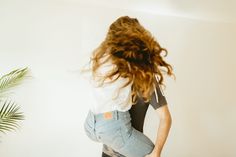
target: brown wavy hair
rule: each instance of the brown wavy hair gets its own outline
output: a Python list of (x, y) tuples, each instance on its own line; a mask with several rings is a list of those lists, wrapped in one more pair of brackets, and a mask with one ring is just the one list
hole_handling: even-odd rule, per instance
[[(138, 96), (143, 98), (144, 102), (149, 102), (152, 94), (157, 84), (164, 85), (163, 80), (163, 76), (162, 72), (167, 73), (168, 76), (174, 75), (172, 66), (165, 61), (161, 55), (162, 52), (165, 52), (164, 58), (169, 53), (166, 49), (161, 47), (160, 45), (155, 39), (150, 32), (143, 27), (136, 18), (131, 18), (128, 16), (122, 16), (112, 23), (110, 26), (105, 39), (93, 52), (90, 58), (91, 68), (94, 79), (99, 82), (101, 87), (107, 79), (109, 81), (106, 83), (111, 83), (115, 81), (121, 77), (127, 79), (127, 82), (122, 86), (119, 89), (123, 88), (131, 84), (132, 90), (131, 94), (132, 100), (132, 104), (135, 104)], [(110, 62), (115, 66), (111, 69), (104, 75), (99, 75), (98, 71), (99, 67), (104, 64)], [(166, 71), (160, 68), (168, 69)]]

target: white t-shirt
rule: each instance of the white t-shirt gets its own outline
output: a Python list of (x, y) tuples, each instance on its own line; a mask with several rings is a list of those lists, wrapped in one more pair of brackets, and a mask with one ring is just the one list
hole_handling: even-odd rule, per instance
[[(90, 106), (90, 110), (95, 114), (107, 112), (116, 110), (121, 111), (128, 111), (131, 107), (131, 84), (121, 89), (119, 93), (119, 96), (117, 96), (117, 92), (120, 87), (125, 84), (128, 80), (124, 78), (119, 77), (115, 82), (105, 84), (101, 87), (97, 87), (97, 83), (92, 79), (92, 72), (89, 72), (86, 79), (89, 81), (91, 93), (93, 97), (93, 100), (91, 105)], [(113, 65), (109, 62), (104, 64), (99, 67), (98, 72), (102, 74), (106, 74), (107, 71), (111, 70), (112, 67), (113, 69), (115, 65)], [(128, 105), (126, 104), (127, 100), (129, 100)]]

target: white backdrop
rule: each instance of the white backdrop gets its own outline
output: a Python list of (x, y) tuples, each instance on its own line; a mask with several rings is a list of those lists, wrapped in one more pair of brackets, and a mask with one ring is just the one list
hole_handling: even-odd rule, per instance
[[(88, 61), (90, 53), (104, 38), (110, 24), (120, 16), (127, 15), (138, 18), (145, 28), (149, 29), (164, 48), (170, 51), (166, 60), (173, 65), (177, 81), (166, 77), (165, 83), (167, 87), (164, 91), (172, 114), (173, 123), (169, 137), (163, 151), (163, 157), (235, 157), (236, 133), (235, 97), (236, 79), (235, 63), (236, 24), (217, 21), (211, 21), (146, 13), (124, 9), (116, 9), (105, 6), (88, 5), (80, 3), (57, 3), (50, 1), (43, 3), (26, 3), (21, 1), (13, 3), (0, 2), (0, 75), (20, 67), (29, 67), (33, 78), (27, 80), (13, 91), (15, 92), (9, 96), (18, 103), (25, 115), (26, 119), (20, 123), (22, 128), (15, 132), (10, 132), (5, 135), (1, 135), (0, 152), (0, 157), (79, 157), (83, 156), (90, 157), (100, 157), (102, 145), (91, 141), (87, 138), (83, 130), (83, 124), (90, 100), (87, 85), (79, 75), (79, 69)], [(158, 118), (154, 110), (150, 106), (145, 122), (145, 133), (155, 142), (158, 124)]]

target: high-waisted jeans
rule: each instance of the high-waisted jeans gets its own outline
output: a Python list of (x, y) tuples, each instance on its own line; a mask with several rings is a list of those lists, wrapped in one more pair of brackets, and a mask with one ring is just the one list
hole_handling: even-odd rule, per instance
[(117, 111), (113, 111), (104, 113), (95, 114), (90, 111), (88, 112), (84, 125), (85, 132), (90, 139), (94, 141), (103, 143), (110, 147), (121, 154), (128, 157), (145, 157), (145, 155), (149, 154), (153, 151), (154, 146), (153, 142), (145, 135), (131, 126), (131, 120), (129, 111), (123, 112), (119, 111), (115, 110)]

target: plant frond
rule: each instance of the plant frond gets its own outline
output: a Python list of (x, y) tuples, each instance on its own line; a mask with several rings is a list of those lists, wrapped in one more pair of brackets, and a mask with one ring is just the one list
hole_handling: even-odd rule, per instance
[(0, 96), (1, 98), (4, 93), (5, 92), (11, 88), (17, 85), (21, 82), (28, 72), (28, 68), (27, 67), (22, 69), (21, 68), (14, 70), (7, 74), (2, 76), (0, 79)]
[(20, 127), (19, 126), (17, 122), (20, 120), (24, 120), (24, 116), (22, 112), (19, 112), (20, 107), (16, 105), (16, 103), (11, 101), (5, 100), (0, 102), (0, 106), (3, 106), (0, 109), (0, 132), (6, 133), (4, 132), (7, 131), (11, 131), (15, 130)]

